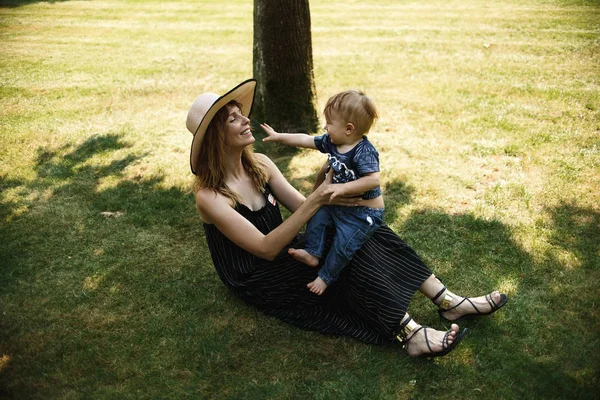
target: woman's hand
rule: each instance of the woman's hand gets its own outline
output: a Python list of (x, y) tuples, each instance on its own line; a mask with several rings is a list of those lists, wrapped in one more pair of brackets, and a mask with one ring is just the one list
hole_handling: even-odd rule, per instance
[(359, 196), (347, 197), (343, 197), (339, 196), (332, 199), (327, 203), (328, 205), (347, 206), (360, 206), (364, 200)]
[(321, 183), (309, 197), (317, 196), (316, 201), (321, 205), (358, 206), (361, 202), (361, 198), (358, 196), (346, 196), (337, 190), (341, 185), (332, 183), (333, 172), (331, 169), (327, 174), (324, 181)]
[(363, 199), (359, 196), (352, 195), (348, 196), (338, 192), (334, 197), (333, 194), (337, 188), (340, 188), (340, 184), (332, 184), (333, 171), (331, 170), (326, 174), (327, 182), (324, 177), (329, 165), (327, 160), (322, 166), (316, 176), (316, 179), (313, 188), (313, 193), (321, 191), (321, 196), (329, 200), (325, 203), (320, 205), (354, 206), (359, 206), (363, 204)]

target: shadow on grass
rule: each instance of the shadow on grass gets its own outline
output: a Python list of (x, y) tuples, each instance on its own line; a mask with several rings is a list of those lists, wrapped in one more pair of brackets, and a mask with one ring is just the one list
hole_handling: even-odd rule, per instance
[(551, 243), (561, 249), (573, 255), (574, 259), (574, 267), (580, 267), (584, 269), (588, 272), (598, 271), (600, 267), (600, 213), (590, 208), (585, 208), (575, 205), (566, 203), (562, 203), (557, 207), (547, 210), (552, 219), (552, 230)]
[(382, 188), (385, 204), (385, 215), (384, 219), (386, 223), (390, 224), (397, 219), (399, 209), (403, 206), (410, 204), (415, 189), (413, 186), (401, 180), (398, 179), (387, 182)]
[[(19, 188), (20, 195), (27, 194), (31, 201), (25, 206), (29, 210), (14, 217), (15, 210), (25, 205), (14, 200), (2, 198), (0, 215), (5, 222), (0, 229), (6, 234), (2, 237), (14, 237), (22, 229), (22, 239), (35, 238), (46, 241), (64, 241), (72, 235), (92, 237), (115, 213), (120, 217), (119, 224), (132, 227), (147, 226), (181, 226), (182, 222), (178, 217), (194, 208), (192, 194), (173, 188), (161, 188), (162, 177), (152, 176), (148, 177), (138, 176), (132, 179), (125, 178), (124, 171), (147, 154), (134, 154), (128, 150), (132, 145), (122, 140), (120, 134), (94, 135), (77, 146), (68, 144), (56, 149), (39, 149), (35, 168), (37, 179), (28, 182), (4, 179), (0, 180), (1, 191)], [(3, 259), (12, 258), (17, 262), (26, 254), (21, 251), (23, 243), (9, 241), (7, 246), (2, 246)], [(109, 177), (114, 182), (101, 189), (102, 182)], [(123, 150), (123, 157), (114, 157), (115, 152)]]
[(38, 155), (35, 170), (39, 178), (44, 179), (71, 179), (76, 177), (80, 177), (91, 185), (97, 185), (99, 180), (104, 177), (112, 175), (119, 175), (124, 168), (132, 164), (139, 158), (132, 155), (128, 155), (122, 159), (113, 161), (110, 165), (100, 167), (97, 165), (84, 165), (89, 159), (95, 156), (109, 153), (124, 148), (130, 147), (130, 145), (121, 141), (120, 136), (115, 134), (92, 136), (75, 149), (69, 153), (70, 145), (65, 145), (60, 148), (55, 150), (43, 149), (38, 149)]
[[(599, 279), (597, 250), (600, 215), (593, 210), (564, 205), (550, 211), (552, 219), (552, 239), (567, 251), (577, 255), (583, 261), (580, 270), (570, 268), (550, 253), (545, 259), (535, 259), (514, 240), (511, 228), (497, 221), (486, 221), (470, 215), (450, 215), (434, 210), (419, 211), (410, 215), (403, 227), (402, 235), (421, 255), (448, 287), (456, 293), (475, 296), (488, 288), (499, 288), (509, 292), (511, 298), (506, 307), (496, 316), (461, 322), (471, 330), (465, 345), (473, 355), (476, 368), (472, 371), (485, 377), (487, 388), (496, 390), (499, 398), (518, 395), (526, 397), (555, 398), (592, 398), (589, 390), (598, 386), (598, 367), (600, 360), (595, 349), (600, 343), (594, 332), (598, 332), (598, 316), (594, 306), (597, 293), (593, 288)], [(417, 304), (418, 311), (424, 309)]]
[(51, 4), (65, 2), (71, 0), (0, 0), (0, 8), (14, 8), (42, 2), (49, 3)]
[[(471, 330), (460, 351), (468, 358), (455, 369), (438, 368), (437, 364), (418, 362), (396, 354), (398, 349), (366, 351), (359, 343), (302, 331), (262, 315), (232, 298), (215, 275), (191, 194), (175, 188), (164, 188), (160, 176), (127, 178), (123, 171), (142, 159), (119, 134), (107, 134), (55, 149), (39, 149), (35, 181), (1, 180), (1, 190), (18, 190), (32, 199), (25, 212), (14, 214), (23, 205), (2, 199), (3, 215), (13, 215), (0, 226), (2, 268), (0, 272), (2, 315), (0, 321), (0, 342), (3, 354), (0, 395), (7, 398), (128, 397), (137, 392), (142, 397), (196, 396), (241, 398), (247, 393), (275, 393), (287, 397), (308, 395), (328, 382), (341, 382), (349, 397), (383, 398), (394, 389), (391, 382), (407, 382), (417, 376), (414, 394), (420, 397), (440, 397), (448, 388), (428, 383), (443, 382), (456, 394), (465, 387), (482, 389), (472, 396), (515, 398), (591, 398), (598, 374), (596, 301), (598, 224), (600, 217), (595, 211), (565, 204), (550, 211), (552, 240), (562, 251), (558, 256), (551, 252), (542, 260), (535, 260), (514, 240), (511, 228), (499, 222), (478, 219), (470, 215), (451, 215), (435, 210), (425, 210), (409, 215), (400, 233), (454, 292), (473, 295), (498, 286), (509, 289), (512, 297), (506, 308), (492, 317), (463, 323)], [(414, 188), (401, 181), (389, 183), (386, 188), (388, 207), (396, 210), (409, 203)], [(559, 256), (567, 252), (582, 261), (579, 268), (565, 268)], [(441, 327), (429, 302), (420, 320)], [(351, 366), (345, 372), (330, 365)], [(283, 155), (281, 169), (290, 168)], [(391, 368), (399, 362), (404, 368)]]
[[(135, 152), (119, 133), (92, 136), (81, 144), (39, 149), (35, 167), (36, 178), (31, 180), (5, 179), (0, 180), (0, 235), (2, 242), (0, 249), (0, 301), (2, 312), (0, 319), (0, 343), (1, 351), (0, 398), (54, 398), (78, 392), (77, 396), (94, 397), (97, 384), (115, 395), (123, 373), (144, 379), (137, 369), (152, 370), (154, 363), (149, 349), (139, 352), (141, 341), (147, 340), (155, 345), (172, 326), (182, 326), (171, 321), (177, 309), (194, 309), (191, 314), (198, 315), (203, 306), (198, 296), (214, 297), (210, 289), (223, 290), (215, 280), (203, 283), (203, 292), (198, 292), (198, 280), (213, 271), (210, 259), (199, 240), (204, 235), (195, 212), (192, 195), (176, 188), (164, 188), (160, 176), (126, 178), (125, 169), (134, 166), (145, 154)], [(8, 197), (8, 191), (17, 191), (19, 196)], [(183, 272), (194, 268), (193, 275)]]

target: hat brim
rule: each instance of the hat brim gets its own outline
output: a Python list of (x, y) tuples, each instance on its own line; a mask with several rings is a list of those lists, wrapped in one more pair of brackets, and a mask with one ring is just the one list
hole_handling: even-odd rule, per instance
[(218, 97), (208, 110), (202, 119), (195, 133), (192, 142), (190, 156), (190, 165), (192, 173), (196, 175), (199, 165), (198, 154), (208, 126), (216, 114), (220, 109), (231, 101), (234, 100), (241, 104), (241, 111), (242, 115), (249, 117), (252, 111), (255, 95), (256, 83), (256, 79), (248, 79), (235, 87), (222, 96)]

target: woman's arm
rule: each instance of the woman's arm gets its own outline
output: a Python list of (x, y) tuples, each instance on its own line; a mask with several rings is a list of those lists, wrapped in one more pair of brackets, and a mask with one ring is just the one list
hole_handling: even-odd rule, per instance
[[(274, 164), (270, 160), (266, 164), (271, 176), (270, 183), (276, 197), (296, 208), (292, 215), (276, 228), (265, 235), (234, 209), (229, 199), (211, 190), (205, 189), (198, 191), (196, 195), (196, 206), (204, 222), (213, 224), (228, 238), (243, 249), (263, 259), (272, 260), (291, 242), (321, 205), (328, 203), (329, 197), (322, 194), (323, 190), (318, 190), (309, 195), (306, 199), (285, 181), (289, 187), (288, 189), (281, 179), (285, 180)], [(330, 178), (322, 184), (322, 189), (326, 189), (330, 183)]]
[(329, 161), (327, 160), (321, 167), (316, 176), (315, 181), (313, 185), (313, 191), (315, 191), (323, 182), (324, 181), (326, 172), (329, 165)]

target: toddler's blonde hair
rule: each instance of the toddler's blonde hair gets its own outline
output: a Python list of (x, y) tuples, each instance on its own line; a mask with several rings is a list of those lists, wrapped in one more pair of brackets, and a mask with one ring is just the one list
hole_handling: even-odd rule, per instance
[(326, 118), (330, 118), (333, 111), (346, 122), (354, 125), (356, 132), (362, 135), (367, 134), (375, 121), (378, 117), (377, 111), (374, 102), (363, 92), (359, 90), (347, 90), (332, 96), (327, 102), (324, 109), (324, 114)]

